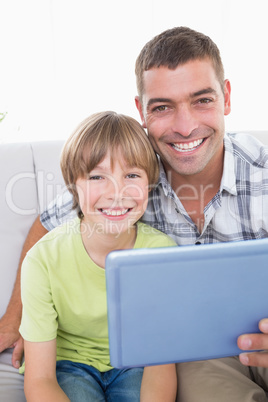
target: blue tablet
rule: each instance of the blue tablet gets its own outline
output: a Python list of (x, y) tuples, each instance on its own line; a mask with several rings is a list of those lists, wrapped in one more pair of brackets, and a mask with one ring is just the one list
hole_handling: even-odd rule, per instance
[(268, 316), (268, 239), (193, 246), (114, 251), (107, 256), (106, 263), (107, 304), (111, 364), (116, 368), (132, 367), (209, 359), (237, 355), (242, 351), (237, 347), (237, 337), (244, 333), (259, 332), (258, 327), (259, 320)]

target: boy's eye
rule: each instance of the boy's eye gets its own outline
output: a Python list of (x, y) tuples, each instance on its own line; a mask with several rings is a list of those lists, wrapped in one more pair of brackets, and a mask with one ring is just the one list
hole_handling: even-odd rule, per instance
[(137, 174), (132, 173), (130, 174), (129, 174), (125, 177), (129, 178), (133, 179), (131, 178), (136, 178), (140, 176)]
[(103, 177), (99, 175), (92, 175), (94, 176), (89, 176), (88, 179), (91, 180), (99, 180), (103, 179)]

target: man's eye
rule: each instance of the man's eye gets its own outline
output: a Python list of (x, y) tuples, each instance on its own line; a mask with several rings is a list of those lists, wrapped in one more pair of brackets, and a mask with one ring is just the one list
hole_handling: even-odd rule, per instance
[(155, 107), (153, 110), (153, 112), (163, 112), (167, 110), (167, 106), (163, 105), (162, 105)]
[(208, 104), (212, 102), (212, 99), (208, 98), (201, 98), (203, 99), (199, 99), (198, 102), (199, 103), (204, 104)]

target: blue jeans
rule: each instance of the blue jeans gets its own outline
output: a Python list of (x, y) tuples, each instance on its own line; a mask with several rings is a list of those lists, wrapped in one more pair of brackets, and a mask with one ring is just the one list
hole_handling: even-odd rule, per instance
[(94, 367), (80, 363), (76, 363), (69, 361), (62, 360), (57, 362), (56, 371), (57, 379), (60, 386), (72, 402), (97, 402), (101, 401), (114, 402), (140, 402), (140, 389), (143, 372), (143, 368), (121, 369), (112, 369), (106, 372), (100, 372)]

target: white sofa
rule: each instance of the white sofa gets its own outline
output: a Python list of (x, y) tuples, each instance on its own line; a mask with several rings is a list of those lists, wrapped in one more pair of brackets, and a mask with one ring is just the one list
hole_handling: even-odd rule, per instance
[[(1, 257), (0, 274), (0, 318), (4, 314), (12, 292), (21, 251), (28, 232), (36, 217), (57, 194), (64, 190), (64, 185), (59, 166), (59, 156), (64, 141), (43, 141), (45, 142), (0, 144), (0, 229), (0, 253)], [(0, 402), (21, 402), (25, 401), (23, 389), (23, 377), (11, 364), (11, 358), (12, 350), (10, 349), (0, 354)]]
[[(21, 251), (26, 236), (32, 224), (36, 217), (58, 193), (64, 191), (64, 185), (59, 166), (59, 156), (64, 141), (44, 141), (44, 142), (4, 144), (0, 144), (0, 223), (0, 252), (1, 258), (0, 273), (1, 277), (0, 284), (0, 318), (4, 314), (11, 295)], [(11, 358), (12, 350), (10, 349), (0, 354), (0, 402), (24, 402), (23, 383), (23, 378), (11, 364)], [(255, 135), (263, 142), (268, 145), (268, 132), (257, 132)]]

